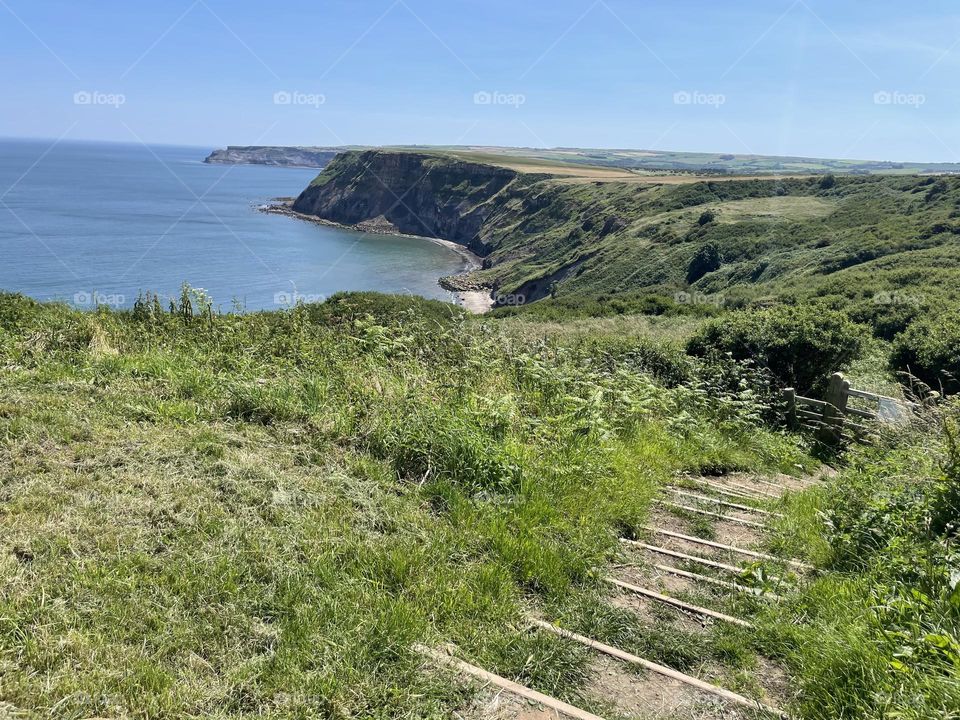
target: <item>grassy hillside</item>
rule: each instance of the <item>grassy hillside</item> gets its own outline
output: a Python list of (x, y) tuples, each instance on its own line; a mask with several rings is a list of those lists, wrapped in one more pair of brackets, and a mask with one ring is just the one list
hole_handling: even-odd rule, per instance
[(722, 295), (717, 301), (728, 308), (771, 299), (795, 301), (817, 299), (862, 305), (871, 303), (877, 293), (912, 292), (919, 304), (938, 305), (956, 300), (960, 219), (960, 180), (923, 178), (838, 178), (827, 183), (818, 179), (708, 182), (682, 186), (662, 185), (647, 187), (613, 182), (598, 184), (539, 181), (517, 191), (517, 199), (505, 198), (481, 231), (491, 248), (490, 269), (482, 272), (502, 292), (571, 299), (645, 293)]
[[(783, 701), (802, 718), (942, 717), (957, 700), (956, 517), (956, 450), (937, 439), (950, 408), (913, 435), (900, 433), (885, 446), (851, 455), (844, 475), (784, 500), (785, 517), (764, 540), (766, 549), (818, 563), (819, 572), (776, 607), (743, 598), (721, 608), (753, 619), (758, 630), (666, 624), (662, 614), (639, 618), (612, 603), (601, 569), (622, 562), (617, 538), (642, 536), (654, 495), (679, 476), (745, 472), (810, 474), (816, 466), (806, 438), (778, 431), (762, 374), (731, 362), (686, 358), (675, 343), (686, 331), (659, 317), (548, 324), (467, 319), (450, 304), (355, 293), (277, 313), (217, 316), (201, 294), (188, 293), (170, 312), (143, 301), (132, 311), (83, 313), (7, 295), (0, 299), (0, 706), (15, 717), (446, 718), (470, 710), (476, 690), (421, 662), (415, 643), (454, 647), (461, 658), (612, 717), (610, 698), (588, 691), (595, 672), (589, 653), (558, 638), (529, 631), (524, 617), (541, 613), (649, 658), (762, 698), (761, 677), (784, 667)], [(740, 582), (771, 582), (766, 572), (754, 567)], [(699, 517), (695, 532), (712, 538), (713, 522)]]
[(708, 180), (673, 184), (653, 177), (640, 181), (597, 175), (590, 167), (566, 164), (562, 173), (552, 166), (491, 165), (490, 158), (460, 153), (371, 151), (342, 153), (295, 202), (296, 210), (344, 223), (384, 227), (461, 242), (484, 257), (484, 269), (444, 282), (452, 288), (491, 288), (503, 314), (520, 313), (546, 319), (626, 313), (711, 315), (730, 310), (788, 304), (840, 309), (888, 341), (915, 320), (935, 316), (957, 305), (960, 286), (960, 177), (826, 176)]
[[(526, 633), (521, 616), (533, 606), (564, 607), (598, 585), (592, 569), (612, 556), (618, 535), (642, 524), (653, 488), (676, 470), (792, 468), (805, 462), (795, 440), (760, 427), (750, 393), (713, 391), (702, 383), (682, 383), (684, 363), (670, 376), (669, 354), (635, 355), (611, 365), (589, 342), (560, 347), (499, 335), (469, 324), (449, 305), (349, 296), (283, 313), (230, 316), (212, 315), (200, 296), (168, 313), (146, 304), (129, 313), (83, 313), (0, 296), (0, 518), (0, 707), (32, 717), (445, 717), (469, 701), (467, 690), (424, 668), (410, 647), (414, 642), (455, 643), (467, 658), (565, 697), (577, 697), (584, 657), (559, 641)], [(645, 642), (657, 653), (670, 653), (670, 644), (648, 629)], [(722, 652), (708, 644), (686, 658), (692, 664)]]

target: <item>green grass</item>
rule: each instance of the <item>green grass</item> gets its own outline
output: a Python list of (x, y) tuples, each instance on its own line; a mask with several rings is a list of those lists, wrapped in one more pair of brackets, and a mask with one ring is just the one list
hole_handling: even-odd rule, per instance
[[(596, 572), (616, 551), (616, 538), (642, 525), (655, 486), (677, 471), (707, 466), (789, 468), (803, 459), (796, 441), (762, 428), (747, 398), (710, 389), (693, 373), (664, 383), (635, 358), (671, 359), (588, 342), (572, 347), (497, 331), (436, 304), (350, 294), (323, 306), (243, 316), (207, 314), (201, 297), (192, 298), (196, 314), (157, 312), (148, 304), (128, 313), (84, 313), (0, 295), (0, 518), (0, 703), (29, 717), (444, 717), (469, 703), (469, 689), (422, 664), (411, 645), (454, 643), (462, 657), (565, 698), (578, 697), (585, 670), (585, 655), (560, 640), (526, 632), (522, 619), (530, 606), (557, 607), (598, 587)], [(668, 641), (651, 636), (643, 647), (664, 660), (675, 657)]]

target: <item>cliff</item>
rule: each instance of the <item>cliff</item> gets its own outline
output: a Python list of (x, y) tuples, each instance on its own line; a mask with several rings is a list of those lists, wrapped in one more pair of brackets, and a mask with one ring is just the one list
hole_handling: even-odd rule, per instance
[(225, 149), (219, 149), (212, 152), (203, 162), (210, 164), (253, 164), (277, 166), (323, 168), (338, 154), (339, 148), (307, 147), (247, 146), (229, 146)]
[(461, 244), (481, 256), (489, 254), (491, 247), (483, 238), (482, 228), (497, 206), (494, 200), (517, 180), (518, 172), (497, 166), (463, 161), (426, 153), (369, 150), (341, 153), (295, 201), (293, 210), (347, 225), (446, 239)]

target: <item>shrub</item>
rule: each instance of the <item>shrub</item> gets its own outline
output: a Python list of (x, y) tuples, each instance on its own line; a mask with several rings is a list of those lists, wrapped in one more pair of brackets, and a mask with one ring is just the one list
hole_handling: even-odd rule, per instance
[(890, 362), (893, 369), (910, 373), (934, 389), (942, 388), (948, 392), (957, 392), (960, 388), (960, 308), (942, 315), (925, 317), (914, 322), (896, 339)]
[(698, 219), (698, 225), (703, 226), (708, 224), (712, 222), (716, 219), (716, 213), (711, 210), (707, 210), (702, 213)]
[(716, 245), (712, 243), (708, 243), (698, 249), (695, 253), (688, 266), (687, 273), (687, 283), (693, 283), (700, 279), (709, 273), (718, 270), (721, 266), (723, 260), (720, 252)]
[(752, 360), (760, 367), (768, 369), (780, 384), (794, 387), (800, 392), (808, 392), (826, 380), (829, 374), (841, 369), (861, 354), (863, 338), (861, 329), (843, 314), (818, 307), (780, 307), (759, 311), (735, 312), (707, 323), (688, 341), (687, 352), (695, 356), (703, 357), (728, 354), (738, 361)]
[(370, 315), (383, 324), (390, 324), (396, 322), (407, 322), (414, 319), (430, 324), (447, 326), (464, 315), (463, 309), (451, 304), (436, 300), (430, 300), (416, 296), (392, 295), (377, 292), (366, 291), (362, 292), (340, 292), (333, 295), (323, 303), (307, 305), (310, 320), (322, 324), (332, 324), (351, 323), (354, 319)]

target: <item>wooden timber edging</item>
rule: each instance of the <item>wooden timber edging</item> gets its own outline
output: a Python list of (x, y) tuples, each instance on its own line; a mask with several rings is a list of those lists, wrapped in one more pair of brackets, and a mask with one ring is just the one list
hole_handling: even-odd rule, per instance
[(668, 667), (653, 662), (593, 639), (575, 633), (548, 622), (531, 618), (531, 624), (561, 637), (569, 639), (608, 655), (664, 676), (741, 706), (763, 711), (783, 718), (787, 717), (783, 711), (764, 704)]
[(691, 604), (668, 595), (608, 576), (604, 580), (622, 589), (675, 607), (688, 612), (712, 618), (751, 629), (755, 627), (748, 621), (719, 612)]
[(724, 521), (733, 523), (761, 530), (765, 529), (764, 525), (735, 517), (700, 509), (685, 505), (662, 500), (654, 500), (656, 504), (666, 507), (711, 517)]
[(669, 486), (668, 490), (673, 493), (680, 496), (701, 501), (709, 502), (720, 506), (761, 515), (783, 518), (782, 514), (765, 510), (760, 508), (730, 502), (696, 493), (692, 493)]
[(653, 564), (654, 568), (663, 572), (688, 579), (697, 581), (755, 596), (759, 598), (772, 600), (778, 602), (782, 600), (782, 596), (762, 589), (729, 582), (715, 578), (669, 566), (658, 564)]
[(644, 525), (644, 530), (691, 543), (698, 544), (733, 553), (740, 554), (760, 560), (764, 560), (788, 565), (805, 570), (814, 570), (813, 566), (794, 559), (782, 559), (766, 553), (737, 547), (664, 529)]
[(416, 645), (412, 648), (420, 654), (440, 665), (448, 667), (496, 686), (525, 699), (536, 702), (557, 712), (578, 720), (605, 720), (601, 717), (581, 709), (485, 670), (438, 650), (422, 645)]

